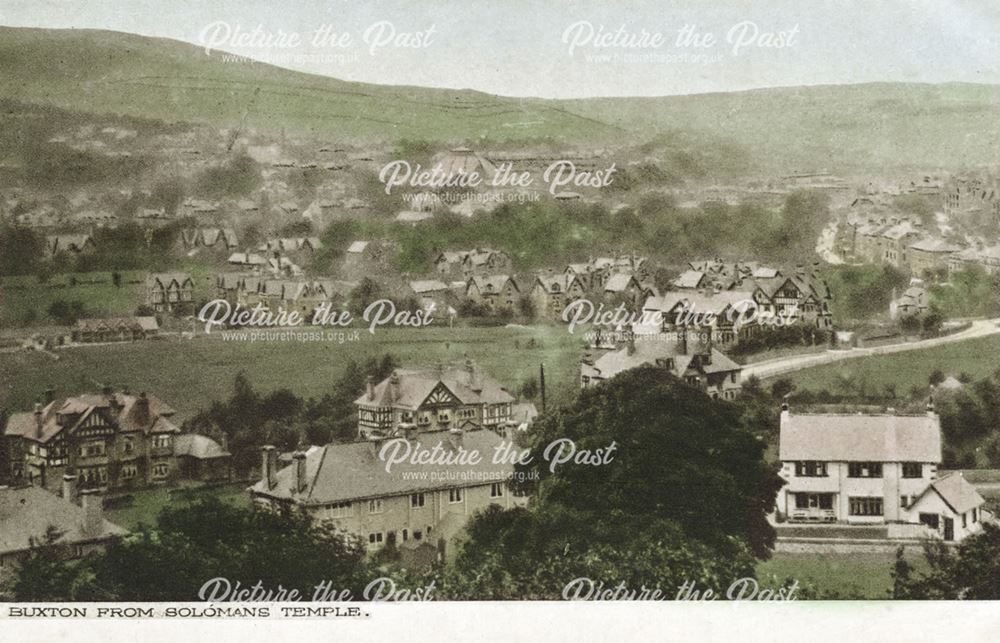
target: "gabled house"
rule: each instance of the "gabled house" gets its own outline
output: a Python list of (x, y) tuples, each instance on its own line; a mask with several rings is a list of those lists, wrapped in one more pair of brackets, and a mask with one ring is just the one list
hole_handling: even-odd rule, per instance
[(138, 486), (156, 482), (165, 482), (175, 475), (176, 465), (172, 443), (180, 431), (171, 419), (176, 412), (156, 397), (142, 393), (135, 395), (106, 388), (101, 395), (86, 394), (61, 399), (49, 392), (46, 404), (37, 403), (33, 412), (14, 413), (7, 420), (4, 430), (10, 476), (58, 492), (65, 474), (74, 475), (82, 487), (107, 488)]
[(622, 372), (642, 366), (655, 366), (664, 369), (665, 375), (673, 376), (705, 392), (714, 399), (734, 400), (738, 395), (741, 385), (741, 366), (727, 357), (713, 346), (710, 335), (700, 332), (682, 330), (669, 336), (639, 336), (631, 338), (625, 346), (606, 352), (597, 359), (585, 357), (580, 366), (581, 387), (586, 388), (612, 378)]
[(90, 318), (78, 320), (72, 334), (72, 341), (80, 343), (136, 341), (154, 337), (158, 334), (159, 326), (155, 317), (149, 316), (140, 316), (128, 318)]
[(401, 434), (406, 431), (421, 432), (447, 430), (455, 428), (468, 429), (482, 427), (500, 431), (509, 424), (514, 397), (500, 384), (486, 374), (469, 359), (463, 364), (423, 369), (396, 369), (388, 378), (377, 384), (370, 379), (364, 394), (353, 402), (358, 410), (358, 431), (361, 438)]
[(560, 320), (565, 307), (572, 301), (586, 297), (587, 289), (579, 277), (574, 274), (563, 273), (558, 275), (541, 275), (537, 276), (530, 292), (530, 296), (535, 307), (536, 313), (540, 316), (556, 320)]
[(505, 309), (513, 310), (517, 307), (520, 296), (520, 291), (514, 279), (505, 274), (485, 276), (473, 276), (468, 279), (465, 290), (465, 297), (491, 310)]
[(157, 312), (190, 312), (194, 307), (193, 295), (194, 283), (191, 277), (186, 273), (173, 272), (175, 273), (150, 273), (146, 280), (146, 304), (151, 307)]

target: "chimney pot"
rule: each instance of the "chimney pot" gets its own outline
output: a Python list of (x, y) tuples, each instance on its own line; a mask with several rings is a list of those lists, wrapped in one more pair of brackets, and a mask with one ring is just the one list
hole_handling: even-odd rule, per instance
[(261, 448), (262, 454), (262, 479), (265, 483), (268, 490), (273, 489), (276, 483), (276, 473), (277, 457), (276, 448), (271, 445), (266, 445)]
[(374, 378), (371, 374), (366, 377), (366, 385), (367, 397), (369, 400), (373, 400), (375, 396), (374, 386)]

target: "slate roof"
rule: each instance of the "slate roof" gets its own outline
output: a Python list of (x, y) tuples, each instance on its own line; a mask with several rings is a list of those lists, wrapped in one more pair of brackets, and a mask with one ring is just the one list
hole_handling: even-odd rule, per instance
[[(250, 488), (251, 492), (284, 499), (294, 499), (306, 504), (318, 505), (394, 496), (441, 489), (480, 486), (507, 479), (513, 471), (513, 464), (493, 464), (491, 455), (504, 438), (489, 430), (466, 431), (462, 436), (461, 449), (478, 452), (480, 456), (479, 464), (412, 464), (408, 462), (394, 464), (387, 473), (385, 461), (379, 458), (379, 446), (374, 442), (357, 442), (342, 444), (330, 444), (306, 453), (306, 489), (301, 493), (295, 493), (296, 464), (277, 471), (275, 488), (266, 489), (266, 481), (260, 481)], [(458, 453), (451, 444), (449, 431), (423, 433), (409, 441), (415, 448), (418, 444), (421, 451), (438, 447), (446, 453)], [(421, 475), (430, 470), (438, 473), (437, 480)]]
[(174, 455), (179, 457), (182, 456), (188, 456), (203, 460), (230, 457), (230, 453), (222, 448), (219, 444), (210, 438), (197, 434), (182, 434), (177, 436), (174, 441)]
[(779, 460), (787, 461), (816, 460), (820, 461), (889, 462), (918, 462), (937, 463), (941, 461), (942, 449), (940, 424), (937, 416), (932, 414), (914, 415), (867, 414), (797, 414), (782, 412), (779, 441)]
[(63, 534), (56, 543), (67, 544), (89, 542), (127, 534), (126, 530), (104, 519), (100, 533), (90, 535), (85, 533), (83, 527), (85, 516), (83, 508), (40, 487), (28, 486), (21, 488), (0, 487), (0, 553), (23, 551), (29, 549), (34, 541), (44, 538), (49, 527), (53, 526)]
[(923, 496), (935, 491), (956, 514), (962, 514), (982, 505), (986, 502), (973, 486), (964, 477), (960, 472), (952, 472), (941, 477), (931, 483), (927, 489), (913, 502), (914, 506)]
[(468, 365), (451, 365), (426, 369), (396, 369), (394, 373), (398, 379), (398, 386), (393, 387), (391, 383), (392, 375), (374, 386), (374, 397), (370, 400), (367, 391), (355, 400), (355, 404), (370, 407), (391, 407), (413, 410), (417, 409), (438, 385), (442, 385), (464, 404), (494, 404), (514, 402), (514, 397), (498, 382), (483, 372), (475, 363)]
[[(89, 394), (53, 400), (41, 409), (42, 430), (39, 435), (35, 412), (23, 412), (10, 414), (3, 435), (23, 437), (45, 444), (64, 430), (72, 430), (82, 423), (94, 413), (103, 413), (123, 431), (143, 431), (149, 433), (175, 433), (180, 431), (168, 418), (176, 412), (161, 400), (153, 395), (147, 395), (149, 408), (147, 414), (143, 413), (138, 403), (140, 396), (113, 393), (112, 398), (115, 402), (118, 410), (111, 409), (111, 401), (107, 396)], [(74, 416), (75, 420), (62, 426), (57, 422), (59, 414)]]

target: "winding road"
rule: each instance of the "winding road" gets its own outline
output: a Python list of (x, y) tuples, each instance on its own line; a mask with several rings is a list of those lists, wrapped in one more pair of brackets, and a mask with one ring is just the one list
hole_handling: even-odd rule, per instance
[(946, 344), (1000, 334), (1000, 319), (973, 321), (969, 328), (954, 334), (936, 338), (874, 347), (832, 350), (824, 352), (778, 358), (749, 364), (743, 367), (742, 374), (744, 379), (753, 376), (763, 379), (785, 374), (808, 368), (861, 357), (882, 355), (924, 349)]

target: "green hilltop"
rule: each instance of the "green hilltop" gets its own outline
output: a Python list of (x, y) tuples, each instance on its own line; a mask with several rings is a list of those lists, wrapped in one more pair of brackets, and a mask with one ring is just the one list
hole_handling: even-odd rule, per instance
[(766, 89), (740, 92), (647, 98), (603, 98), (568, 100), (500, 97), (477, 91), (364, 84), (292, 71), (261, 63), (225, 61), (220, 51), (207, 56), (201, 48), (176, 41), (107, 31), (0, 28), (0, 98), (48, 105), (91, 114), (116, 114), (168, 122), (204, 123), (228, 128), (243, 120), (258, 131), (361, 143), (421, 139), (445, 142), (552, 142), (564, 145), (638, 145), (653, 140), (677, 150), (709, 149), (714, 155), (741, 159), (738, 165), (754, 172), (826, 170), (840, 172), (969, 167), (1000, 164), (1000, 86), (961, 84), (934, 85), (891, 83)]

